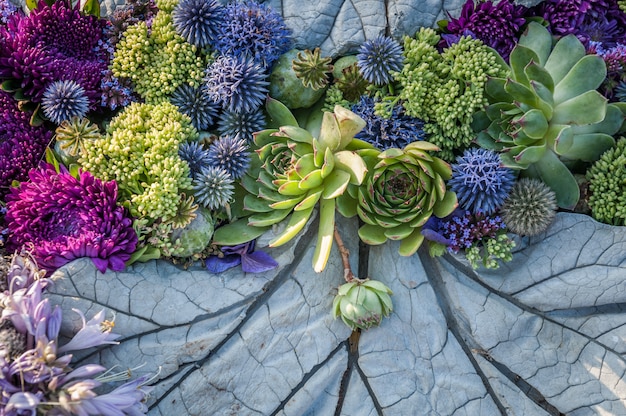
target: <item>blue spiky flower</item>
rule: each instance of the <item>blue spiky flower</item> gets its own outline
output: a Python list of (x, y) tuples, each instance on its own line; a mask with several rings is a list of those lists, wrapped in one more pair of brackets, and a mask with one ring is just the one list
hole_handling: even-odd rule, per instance
[(614, 97), (620, 102), (626, 102), (626, 82), (622, 81), (620, 81), (620, 82), (617, 86), (614, 91)]
[(208, 157), (212, 166), (220, 167), (229, 173), (232, 178), (236, 180), (242, 177), (246, 172), (250, 165), (251, 160), (248, 146), (245, 139), (234, 136), (224, 136), (209, 145)]
[(177, 33), (190, 43), (201, 48), (209, 46), (216, 38), (217, 31), (223, 19), (223, 7), (215, 0), (180, 0), (172, 12), (172, 20)]
[(193, 87), (187, 84), (182, 84), (173, 92), (170, 98), (170, 102), (176, 106), (180, 112), (189, 116), (194, 127), (200, 131), (205, 130), (213, 124), (214, 120), (218, 113), (219, 107), (211, 98), (210, 94), (202, 86), (198, 87)]
[(89, 100), (86, 95), (83, 87), (73, 80), (52, 81), (46, 88), (43, 93), (42, 106), (45, 116), (53, 122), (58, 124), (73, 117), (83, 118), (87, 113), (89, 106)]
[(233, 179), (227, 171), (219, 167), (211, 166), (202, 170), (193, 181), (193, 190), (196, 201), (211, 210), (216, 210), (226, 206), (231, 200), (234, 194), (234, 190)]
[(401, 149), (411, 142), (425, 139), (426, 134), (423, 130), (424, 123), (422, 120), (406, 115), (402, 106), (398, 104), (393, 107), (390, 118), (387, 118), (377, 115), (375, 111), (376, 102), (370, 97), (366, 96), (362, 96), (359, 102), (352, 106), (352, 111), (359, 116), (366, 122), (366, 126), (355, 137), (372, 144), (380, 150), (385, 150), (393, 147)]
[(452, 164), (452, 177), (448, 182), (450, 187), (457, 195), (460, 207), (470, 211), (475, 214), (481, 212), (485, 214), (492, 214), (503, 204), (515, 182), (515, 175), (512, 170), (503, 166), (498, 153), (487, 149), (477, 148), (469, 148), (461, 156), (457, 157), (456, 162)]
[(218, 28), (218, 35), (213, 45), (214, 49), (223, 55), (248, 56), (266, 68), (270, 68), (279, 57), (290, 49), (292, 44), (291, 31), (286, 25), (281, 15), (265, 5), (252, 1), (245, 1), (241, 2), (233, 2), (225, 7), (225, 15), (229, 17), (222, 20)]
[(357, 55), (357, 65), (363, 76), (367, 81), (376, 85), (384, 85), (389, 83), (392, 79), (391, 71), (400, 71), (404, 62), (404, 58), (400, 44), (392, 38), (382, 35), (380, 35), (374, 39), (366, 41), (362, 44)]
[(218, 103), (226, 110), (239, 113), (253, 112), (260, 107), (268, 91), (268, 82), (263, 68), (250, 58), (242, 56), (220, 56), (208, 67), (205, 81), (206, 89), (212, 100)]
[(179, 146), (178, 155), (183, 160), (189, 165), (191, 178), (195, 179), (203, 169), (205, 169), (211, 166), (208, 149), (206, 149), (197, 141), (190, 142), (185, 142)]
[(253, 133), (264, 129), (266, 124), (265, 117), (262, 110), (259, 108), (258, 110), (248, 113), (238, 113), (227, 111), (223, 111), (217, 123), (218, 125), (218, 131), (221, 135), (238, 136), (250, 142), (253, 138)]

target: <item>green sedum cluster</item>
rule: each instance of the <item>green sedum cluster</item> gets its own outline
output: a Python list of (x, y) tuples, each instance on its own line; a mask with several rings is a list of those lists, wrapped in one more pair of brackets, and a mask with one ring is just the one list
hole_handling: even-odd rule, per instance
[(149, 219), (149, 223), (158, 220), (166, 222), (176, 216), (182, 192), (191, 189), (191, 180), (189, 176), (189, 166), (178, 155), (179, 145), (185, 141), (198, 139), (198, 132), (191, 124), (189, 117), (180, 113), (175, 106), (167, 102), (157, 104), (148, 104), (132, 103), (113, 119), (107, 129), (106, 135), (84, 147), (79, 162), (84, 169), (105, 180), (117, 180), (121, 199), (128, 207), (134, 217)]
[(207, 62), (207, 58), (198, 53), (197, 47), (185, 41), (181, 36), (176, 33), (172, 20), (171, 12), (177, 2), (170, 0), (158, 0), (157, 4), (160, 10), (155, 17), (150, 31), (145, 22), (141, 21), (129, 27), (117, 45), (111, 65), (112, 72), (116, 77), (127, 78), (131, 80), (135, 91), (148, 103), (156, 103), (166, 100), (176, 88), (185, 83), (195, 87), (200, 85)]
[(479, 40), (468, 37), (462, 37), (459, 42), (439, 53), (436, 47), (441, 38), (432, 28), (421, 28), (414, 38), (406, 37), (404, 41), (405, 64), (402, 70), (394, 75), (401, 88), (399, 95), (407, 114), (425, 121), (424, 131), (429, 134), (428, 140), (442, 149), (439, 157), (451, 162), (454, 158), (453, 151), (461, 151), (469, 146), (475, 136), (471, 126), (473, 114), (484, 107), (487, 102), (484, 96), (484, 87), (489, 77), (504, 77), (508, 72), (507, 65), (497, 53)]
[(588, 202), (591, 209), (593, 218), (604, 223), (621, 226), (626, 225), (626, 139), (620, 138), (617, 142), (616, 146), (606, 151), (592, 166), (588, 171), (586, 176), (589, 181), (590, 190), (591, 194)]
[(489, 238), (481, 244), (475, 244), (466, 250), (465, 254), (472, 268), (476, 269), (481, 266), (482, 266), (488, 269), (495, 269), (499, 268), (499, 261), (506, 262), (510, 262), (512, 259), (512, 250), (515, 246), (515, 242), (510, 238), (507, 235), (505, 231), (501, 231), (493, 238)]

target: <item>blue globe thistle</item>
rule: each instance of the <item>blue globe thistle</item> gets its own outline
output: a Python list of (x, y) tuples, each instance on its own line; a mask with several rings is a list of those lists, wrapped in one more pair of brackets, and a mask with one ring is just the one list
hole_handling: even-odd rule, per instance
[(231, 200), (234, 194), (234, 190), (233, 179), (227, 171), (219, 167), (211, 166), (201, 170), (197, 176), (193, 181), (193, 190), (196, 201), (211, 210), (216, 210), (226, 206)]
[(252, 1), (245, 1), (241, 2), (233, 2), (225, 7), (225, 14), (228, 18), (223, 19), (217, 28), (218, 34), (213, 46), (221, 55), (248, 56), (266, 68), (270, 68), (281, 55), (291, 49), (292, 42), (291, 37), (291, 30), (286, 26), (282, 16), (265, 5)]
[(617, 85), (617, 86), (614, 91), (614, 97), (620, 102), (626, 102), (626, 82), (622, 81)]
[(369, 82), (381, 86), (389, 83), (392, 79), (391, 71), (400, 71), (404, 62), (404, 58), (400, 44), (392, 38), (380, 34), (376, 39), (365, 41), (361, 46), (357, 58), (357, 65), (363, 76)]
[(205, 130), (212, 125), (220, 107), (211, 98), (210, 94), (202, 87), (193, 87), (187, 84), (182, 84), (173, 92), (170, 98), (170, 102), (176, 106), (180, 112), (190, 117), (193, 125), (199, 131)]
[(188, 42), (201, 48), (207, 47), (216, 39), (217, 31), (223, 19), (223, 7), (215, 0), (180, 0), (172, 12), (172, 20), (177, 33)]
[(260, 108), (254, 112), (244, 113), (238, 113), (227, 111), (223, 111), (217, 123), (218, 125), (218, 131), (221, 135), (238, 136), (250, 142), (253, 138), (253, 133), (264, 129), (266, 124), (265, 117), (262, 110)]
[(245, 139), (234, 136), (224, 136), (209, 145), (208, 156), (209, 160), (212, 166), (218, 167), (228, 172), (233, 179), (239, 179), (245, 174), (250, 165), (251, 160), (248, 146)]
[(89, 100), (86, 95), (83, 87), (73, 80), (53, 81), (46, 88), (43, 93), (42, 106), (45, 116), (53, 122), (57, 124), (75, 117), (81, 118), (85, 116), (89, 108)]
[(503, 166), (498, 153), (487, 149), (477, 148), (469, 148), (462, 155), (456, 158), (456, 162), (452, 166), (452, 177), (448, 182), (450, 187), (457, 195), (460, 207), (470, 211), (475, 214), (481, 212), (485, 214), (494, 213), (504, 202), (515, 182), (515, 175), (512, 170)]
[(208, 150), (203, 147), (198, 141), (193, 141), (191, 142), (185, 142), (179, 146), (178, 155), (183, 160), (189, 165), (191, 178), (196, 179), (201, 171), (211, 166)]
[(241, 56), (220, 56), (208, 67), (205, 82), (205, 87), (212, 100), (219, 104), (227, 111), (241, 113), (253, 112), (260, 107), (268, 92), (269, 83), (266, 79), (266, 74), (263, 68), (252, 59)]
[(423, 130), (424, 122), (417, 118), (411, 117), (405, 114), (403, 107), (399, 105), (394, 106), (389, 119), (376, 114), (376, 102), (370, 97), (366, 96), (362, 96), (359, 102), (352, 106), (352, 111), (365, 120), (366, 126), (355, 137), (372, 144), (380, 150), (385, 150), (393, 147), (398, 148), (402, 148), (412, 142), (425, 139), (425, 133)]

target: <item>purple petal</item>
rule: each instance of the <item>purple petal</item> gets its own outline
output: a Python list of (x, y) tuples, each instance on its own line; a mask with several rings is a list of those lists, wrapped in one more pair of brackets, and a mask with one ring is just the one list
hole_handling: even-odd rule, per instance
[(446, 238), (441, 234), (431, 229), (422, 229), (421, 232), (425, 239), (438, 243), (446, 245), (450, 244), (450, 240)]
[(108, 264), (108, 260), (95, 257), (92, 257), (92, 260), (95, 266), (100, 272), (104, 274), (106, 270)]
[(254, 273), (258, 273), (268, 271), (278, 266), (278, 263), (268, 254), (262, 251), (256, 251), (251, 253), (243, 255), (241, 260), (242, 266), (242, 270), (245, 272)]
[(205, 265), (210, 272), (216, 274), (223, 272), (233, 267), (235, 267), (241, 263), (241, 256), (238, 254), (230, 254), (223, 257), (213, 256), (208, 257), (205, 261)]

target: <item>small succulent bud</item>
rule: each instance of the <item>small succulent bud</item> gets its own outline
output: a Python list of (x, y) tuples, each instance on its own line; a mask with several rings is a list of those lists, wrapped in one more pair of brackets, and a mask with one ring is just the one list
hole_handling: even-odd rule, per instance
[(335, 319), (340, 316), (345, 324), (353, 330), (359, 328), (365, 330), (380, 324), (384, 316), (388, 316), (393, 309), (392, 302), (390, 297), (393, 293), (388, 287), (379, 281), (367, 279), (363, 281), (354, 281), (341, 285), (338, 290), (338, 293), (334, 299), (332, 308)]

